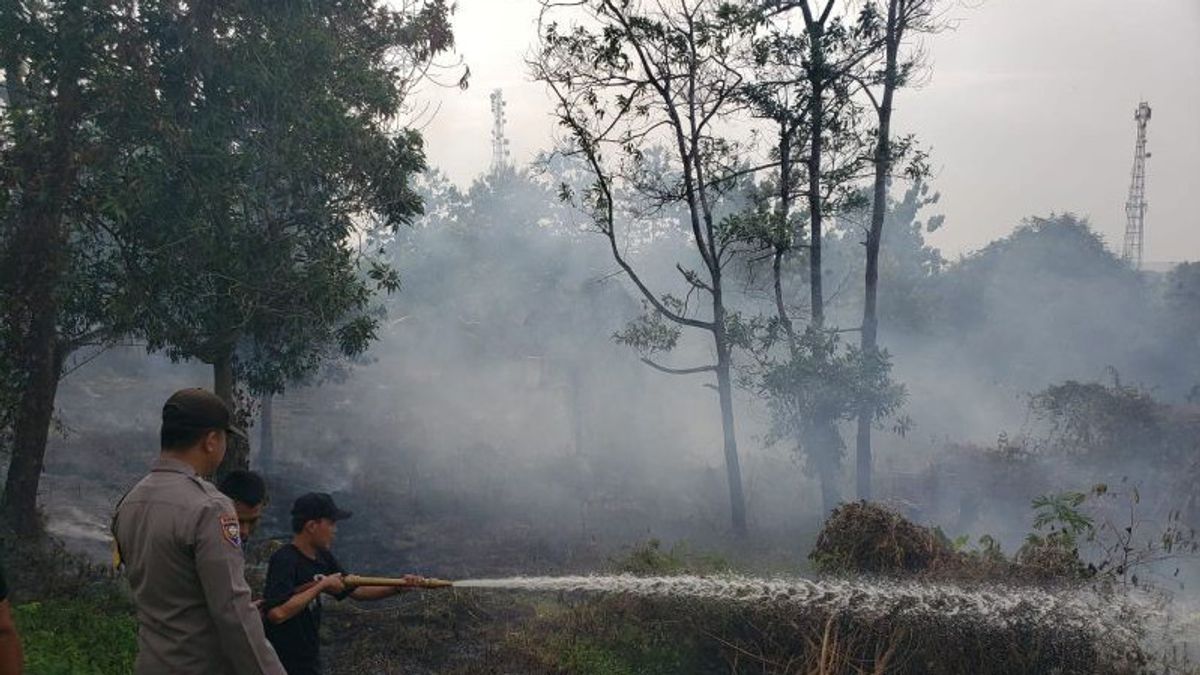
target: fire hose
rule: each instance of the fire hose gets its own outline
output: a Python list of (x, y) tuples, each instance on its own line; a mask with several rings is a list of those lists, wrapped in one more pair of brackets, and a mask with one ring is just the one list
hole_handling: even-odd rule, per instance
[[(452, 587), (454, 582), (446, 580), (420, 577), (414, 578), (374, 577), (347, 574), (342, 576), (342, 583), (346, 589), (352, 589), (360, 587), (392, 587), (418, 589), (436, 589)], [(296, 588), (292, 593), (298, 593), (310, 589), (323, 579), (324, 575), (317, 575), (314, 580)]]

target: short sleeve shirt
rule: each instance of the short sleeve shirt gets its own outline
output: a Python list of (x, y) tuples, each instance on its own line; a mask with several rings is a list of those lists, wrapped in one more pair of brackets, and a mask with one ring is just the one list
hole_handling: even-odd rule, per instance
[(150, 472), (119, 501), (111, 527), (138, 614), (138, 654), (133, 671), (138, 675), (281, 675), (285, 672), (265, 637), (260, 614), (251, 604), (251, 592), (244, 576), (244, 561), (236, 512), (232, 502), (190, 466), (176, 458), (160, 457)]
[[(318, 596), (302, 611), (290, 619), (279, 624), (267, 622), (266, 633), (289, 675), (315, 675), (319, 673), (319, 631), (322, 597)], [(307, 556), (291, 543), (277, 550), (270, 558), (264, 592), (264, 612), (286, 603), (292, 597), (298, 587), (313, 581), (316, 575), (344, 574), (345, 570), (329, 551), (320, 551), (315, 559)], [(349, 595), (348, 591), (340, 597)]]

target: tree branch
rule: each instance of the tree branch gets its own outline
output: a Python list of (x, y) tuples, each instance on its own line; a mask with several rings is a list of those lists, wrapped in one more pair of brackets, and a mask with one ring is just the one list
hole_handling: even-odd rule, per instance
[(666, 367), (656, 363), (648, 358), (643, 357), (640, 360), (647, 365), (663, 373), (675, 375), (683, 375), (696, 374), (716, 371), (716, 365), (701, 366), (692, 368), (680, 369)]

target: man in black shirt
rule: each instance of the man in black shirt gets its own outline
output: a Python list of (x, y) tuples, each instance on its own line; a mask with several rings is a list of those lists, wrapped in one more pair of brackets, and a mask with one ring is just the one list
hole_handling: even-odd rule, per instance
[(289, 675), (320, 675), (320, 667), (318, 634), (321, 615), (321, 594), (328, 594), (340, 600), (349, 597), (359, 600), (385, 599), (402, 591), (397, 587), (359, 587), (347, 590), (342, 580), (345, 570), (330, 551), (337, 529), (337, 522), (349, 517), (351, 513), (337, 508), (331, 496), (324, 493), (308, 493), (296, 499), (291, 513), (294, 536), (291, 543), (278, 550), (269, 561), (263, 606), (266, 612), (267, 635)]

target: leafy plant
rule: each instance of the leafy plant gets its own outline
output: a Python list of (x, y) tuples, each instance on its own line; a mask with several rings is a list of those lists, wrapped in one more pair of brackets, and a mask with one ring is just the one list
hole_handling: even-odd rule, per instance
[(1040, 496), (1033, 500), (1032, 505), (1035, 511), (1033, 526), (1035, 530), (1046, 533), (1046, 539), (1068, 548), (1076, 548), (1078, 536), (1090, 532), (1094, 529), (1093, 520), (1079, 509), (1087, 497), (1086, 493), (1076, 492), (1063, 492), (1057, 494)]
[(701, 574), (727, 571), (730, 567), (729, 563), (717, 555), (692, 553), (686, 543), (677, 543), (668, 549), (664, 549), (660, 540), (650, 539), (645, 542), (633, 547), (627, 555), (610, 561), (613, 568), (618, 572), (640, 575), (662, 575), (696, 573)]

